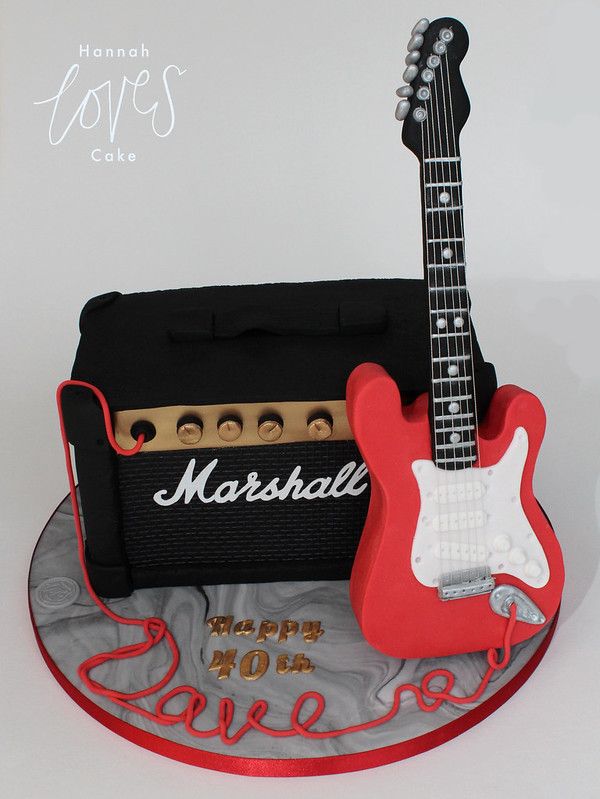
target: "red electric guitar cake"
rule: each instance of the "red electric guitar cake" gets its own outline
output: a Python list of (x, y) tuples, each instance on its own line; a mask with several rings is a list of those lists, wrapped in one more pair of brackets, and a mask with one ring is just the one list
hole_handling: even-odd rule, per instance
[(484, 420), (478, 420), (468, 296), (466, 287), (461, 166), (458, 136), (469, 114), (469, 102), (458, 68), (469, 46), (465, 28), (453, 18), (433, 22), (422, 20), (413, 28), (403, 85), (396, 115), (403, 122), (403, 141), (420, 161), (424, 265), (429, 299), (431, 370), (430, 391), (404, 407), (396, 384), (379, 364), (363, 363), (351, 373), (347, 388), (347, 413), (352, 430), (370, 473), (372, 489), (368, 516), (355, 559), (350, 584), (351, 604), (366, 640), (388, 655), (410, 658), (449, 655), (500, 646), (511, 606), (516, 605), (515, 643), (531, 637), (556, 614), (565, 578), (561, 551), (553, 531), (532, 492), (532, 477), (545, 426), (545, 413), (538, 398), (513, 384), (497, 389)]

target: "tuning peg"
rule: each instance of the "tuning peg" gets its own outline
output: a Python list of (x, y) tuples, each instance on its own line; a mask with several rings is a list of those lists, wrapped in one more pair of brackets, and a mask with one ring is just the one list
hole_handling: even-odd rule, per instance
[(414, 34), (410, 39), (407, 46), (407, 51), (418, 50), (422, 46), (424, 39), (423, 35), (419, 34)]
[(437, 39), (432, 46), (434, 53), (438, 55), (442, 55), (446, 52), (447, 48), (445, 43)]
[(417, 63), (420, 58), (420, 52), (417, 50), (408, 53), (405, 59), (405, 63), (408, 65)]
[(453, 31), (447, 28), (441, 29), (438, 35), (440, 40), (446, 43), (451, 42), (454, 36)]
[(405, 99), (401, 99), (397, 105), (395, 113), (395, 116), (398, 121), (404, 120), (408, 114), (410, 107), (410, 102)]
[(406, 67), (402, 77), (406, 83), (411, 83), (418, 74), (418, 67), (414, 64), (411, 64)]
[(416, 23), (411, 32), (411, 35), (420, 34), (425, 33), (429, 26), (429, 19), (423, 18)]
[(396, 90), (396, 95), (401, 98), (407, 98), (412, 96), (414, 92), (413, 88), (409, 85), (404, 85)]

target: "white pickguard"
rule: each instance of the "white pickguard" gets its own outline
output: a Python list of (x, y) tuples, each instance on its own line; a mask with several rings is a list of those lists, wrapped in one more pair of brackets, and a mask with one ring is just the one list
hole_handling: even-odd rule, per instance
[(541, 589), (549, 580), (549, 567), (544, 552), (522, 508), (520, 494), (521, 481), (528, 450), (528, 437), (525, 428), (518, 427), (510, 444), (500, 461), (495, 465), (482, 468), (472, 467), (454, 471), (440, 469), (431, 460), (415, 460), (411, 466), (420, 490), (421, 507), (419, 519), (413, 541), (411, 560), (413, 572), (419, 582), (429, 587), (437, 586), (439, 574), (488, 565), (492, 573), (508, 573), (532, 587)]

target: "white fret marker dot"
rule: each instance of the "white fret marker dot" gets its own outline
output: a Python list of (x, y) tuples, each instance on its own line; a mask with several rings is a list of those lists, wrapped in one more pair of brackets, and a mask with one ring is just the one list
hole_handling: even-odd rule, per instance
[(452, 377), (458, 375), (459, 371), (458, 366), (454, 364), (452, 364), (448, 366), (448, 370), (447, 371), (448, 375)]
[(442, 252), (442, 256), (444, 259), (448, 259), (452, 258), (453, 254), (453, 250), (451, 248), (447, 247), (445, 248), (444, 248)]
[(460, 442), (461, 438), (460, 434), (456, 432), (453, 432), (449, 437), (450, 442), (454, 444)]
[(445, 204), (449, 203), (451, 198), (449, 193), (445, 191), (439, 194), (439, 199), (440, 203)]
[(458, 412), (460, 408), (459, 404), (456, 402), (453, 402), (449, 403), (448, 408), (449, 413), (454, 414)]
[(462, 317), (456, 317), (454, 320), (454, 326), (458, 328), (462, 328), (464, 324), (464, 321)]
[(439, 317), (436, 321), (436, 328), (441, 329), (445, 328), (447, 323), (445, 318), (444, 318)]

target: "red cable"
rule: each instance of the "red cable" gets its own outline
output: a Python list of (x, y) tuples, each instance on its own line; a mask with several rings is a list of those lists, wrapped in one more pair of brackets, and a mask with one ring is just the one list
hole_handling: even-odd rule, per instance
[[(487, 686), (494, 672), (505, 668), (510, 660), (512, 635), (516, 622), (516, 605), (512, 604), (503, 640), (504, 657), (499, 662), (494, 648), (487, 651), (488, 667), (475, 693), (462, 698), (451, 693), (455, 683), (455, 675), (447, 669), (435, 669), (424, 675), (419, 686), (408, 682), (396, 687), (392, 706), (386, 714), (372, 720), (336, 730), (314, 731), (310, 729), (322, 716), (326, 703), (323, 695), (315, 691), (308, 691), (299, 696), (290, 713), (290, 729), (274, 729), (261, 723), (269, 708), (265, 699), (256, 700), (246, 713), (246, 722), (232, 735), (228, 735), (234, 712), (234, 701), (229, 697), (222, 698), (219, 703), (218, 724), (212, 729), (198, 730), (193, 725), (195, 719), (206, 709), (207, 697), (193, 687), (186, 685), (175, 687), (157, 699), (153, 712), (131, 703), (135, 700), (155, 694), (170, 682), (179, 665), (180, 655), (176, 642), (165, 621), (157, 617), (149, 617), (144, 619), (124, 617), (111, 610), (98, 596), (92, 586), (86, 569), (84, 542), (69, 442), (66, 433), (61, 402), (62, 391), (68, 386), (78, 386), (92, 391), (101, 406), (106, 433), (110, 445), (117, 454), (128, 457), (138, 454), (144, 442), (143, 434), (139, 436), (134, 447), (128, 450), (120, 447), (114, 436), (110, 410), (105, 397), (98, 388), (87, 382), (68, 379), (60, 384), (56, 394), (60, 424), (76, 532), (79, 559), (86, 588), (97, 607), (116, 623), (141, 627), (145, 635), (145, 640), (94, 655), (79, 665), (78, 674), (85, 686), (93, 693), (107, 698), (118, 705), (158, 724), (169, 726), (182, 723), (191, 736), (202, 738), (219, 736), (224, 744), (233, 745), (252, 729), (273, 737), (288, 737), (296, 735), (313, 739), (331, 738), (380, 726), (393, 718), (400, 709), (402, 693), (409, 692), (413, 694), (420, 709), (424, 712), (435, 712), (444, 701), (459, 705), (476, 702)], [(132, 659), (145, 654), (162, 641), (166, 642), (171, 654), (171, 664), (162, 679), (146, 688), (132, 692), (121, 692), (107, 687), (90, 676), (94, 669), (109, 661)], [(170, 701), (182, 695), (187, 696), (185, 708), (178, 713), (169, 713), (165, 708)], [(308, 700), (314, 700), (316, 706), (304, 721), (300, 721), (300, 716)], [(445, 680), (441, 689), (435, 689), (430, 685), (437, 676)]]

